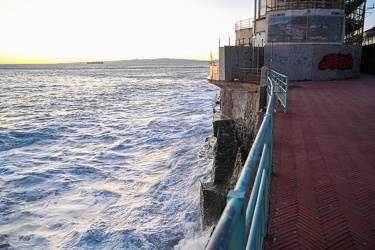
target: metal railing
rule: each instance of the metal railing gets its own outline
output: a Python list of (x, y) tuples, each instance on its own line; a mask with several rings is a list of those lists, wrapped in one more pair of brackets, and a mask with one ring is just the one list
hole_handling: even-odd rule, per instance
[(269, 6), (267, 6), (267, 11), (277, 11), (281, 10), (300, 9), (317, 9), (315, 8), (324, 9), (344, 9), (345, 7), (344, 2), (342, 1), (330, 0), (326, 1), (316, 0), (310, 0), (304, 1), (294, 0), (290, 1), (288, 0), (283, 0), (285, 1), (280, 1), (274, 2)]
[[(285, 113), (287, 113), (288, 109), (288, 77), (277, 72), (272, 70), (269, 70), (268, 82), (273, 84), (267, 84), (269, 89), (272, 85), (274, 89), (274, 93), (277, 99), (277, 103), (274, 107), (279, 107), (279, 103), (283, 108)], [(267, 91), (270, 92), (270, 89)]]
[(240, 46), (251, 45), (252, 43), (251, 37), (243, 37), (241, 38), (236, 38), (236, 46)]
[(259, 68), (232, 68), (232, 74), (233, 78), (239, 81), (248, 82), (259, 82), (261, 74), (261, 69)]
[[(275, 101), (277, 96), (275, 90), (278, 81), (275, 76), (268, 76), (268, 82), (269, 88), (267, 110), (265, 114), (261, 125), (244, 166), (240, 176), (234, 189), (230, 191), (227, 197), (227, 204), (206, 247), (207, 250), (228, 249), (234, 249), (238, 250), (247, 249), (262, 249), (264, 238), (267, 232), (268, 204), (268, 198), (270, 179), (270, 174), (272, 170), (273, 134), (273, 130)], [(253, 176), (256, 171), (256, 176), (254, 182), (252, 183)], [(288, 81), (285, 80), (286, 86)]]
[(235, 31), (241, 30), (244, 29), (252, 28), (253, 26), (254, 19), (243, 19), (245, 20), (241, 20), (235, 23)]
[(373, 35), (371, 36), (364, 36), (364, 37), (363, 41), (362, 46), (373, 44), (375, 43), (375, 36)]

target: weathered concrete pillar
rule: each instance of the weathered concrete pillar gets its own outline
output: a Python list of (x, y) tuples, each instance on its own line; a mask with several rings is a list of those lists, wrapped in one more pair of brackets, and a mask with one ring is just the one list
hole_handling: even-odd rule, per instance
[(213, 125), (214, 129), (214, 135), (217, 139), (214, 149), (214, 157), (212, 171), (211, 182), (202, 183), (200, 191), (200, 201), (202, 224), (203, 230), (206, 230), (217, 223), (225, 207), (226, 203), (227, 188), (232, 176), (238, 149), (238, 143), (236, 138), (234, 120), (220, 119), (214, 121)]
[(243, 147), (239, 147), (236, 156), (236, 158), (234, 167), (230, 182), (227, 188), (227, 192), (228, 192), (233, 189), (234, 189), (242, 170), (246, 160), (248, 153), (245, 153)]
[(215, 186), (213, 182), (206, 183), (201, 183), (200, 192), (200, 206), (201, 210), (202, 228), (204, 231), (208, 229), (212, 226), (216, 225), (225, 207), (226, 203), (226, 193), (220, 190)]
[(216, 184), (224, 184), (228, 183), (233, 172), (234, 165), (238, 148), (238, 145), (234, 129), (234, 124), (232, 120), (221, 120), (215, 121), (216, 125), (213, 126), (217, 127), (216, 131), (217, 142), (214, 149), (214, 155), (213, 168), (212, 181)]

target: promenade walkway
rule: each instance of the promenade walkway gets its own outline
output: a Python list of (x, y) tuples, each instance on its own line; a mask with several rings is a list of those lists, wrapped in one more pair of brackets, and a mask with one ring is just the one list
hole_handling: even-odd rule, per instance
[(375, 249), (375, 76), (362, 74), (360, 79), (355, 79), (340, 81), (306, 82), (292, 82), (289, 94), (289, 114), (278, 113), (275, 115), (273, 174), (271, 178), (268, 235), (265, 241), (265, 249)]

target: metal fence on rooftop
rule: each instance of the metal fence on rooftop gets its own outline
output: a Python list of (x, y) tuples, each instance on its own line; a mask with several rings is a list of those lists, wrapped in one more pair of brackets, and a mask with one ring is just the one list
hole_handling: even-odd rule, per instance
[(241, 30), (244, 29), (252, 28), (253, 27), (253, 23), (254, 19), (245, 19), (241, 20), (235, 23), (235, 31)]

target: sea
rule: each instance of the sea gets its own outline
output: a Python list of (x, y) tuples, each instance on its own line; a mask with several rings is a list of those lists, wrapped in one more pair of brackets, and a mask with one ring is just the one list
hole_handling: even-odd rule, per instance
[(0, 249), (172, 249), (203, 249), (209, 237), (209, 232), (202, 232), (200, 212), (200, 183), (210, 180), (212, 165), (212, 151), (215, 139), (212, 135), (213, 106), (219, 94), (219, 89), (207, 81), (209, 66), (208, 62), (190, 61), (141, 61), (115, 62), (100, 64), (89, 64), (83, 63), (39, 65), (0, 65)]

